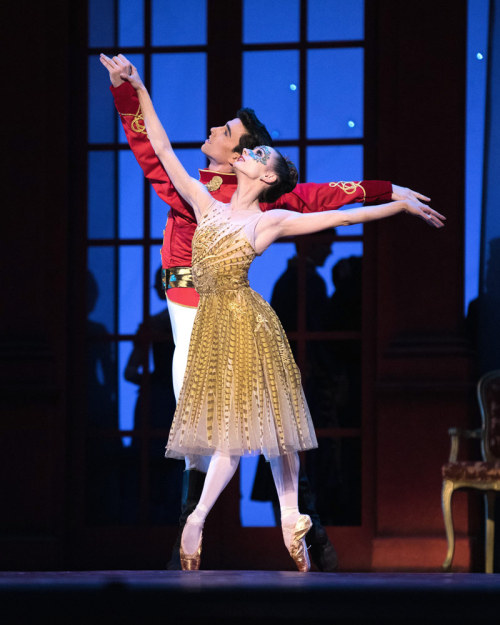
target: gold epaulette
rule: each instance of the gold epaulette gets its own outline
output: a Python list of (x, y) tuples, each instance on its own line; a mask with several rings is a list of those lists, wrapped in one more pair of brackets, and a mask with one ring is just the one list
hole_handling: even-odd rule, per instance
[(219, 176), (215, 175), (210, 181), (205, 184), (205, 186), (210, 193), (219, 189), (223, 183), (223, 180), (221, 176)]

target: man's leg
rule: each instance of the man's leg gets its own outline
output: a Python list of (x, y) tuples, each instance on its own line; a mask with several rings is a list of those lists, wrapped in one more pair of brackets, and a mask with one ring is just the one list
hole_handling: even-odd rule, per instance
[[(187, 517), (194, 511), (202, 492), (206, 473), (208, 469), (210, 457), (199, 457), (186, 458), (186, 467), (183, 477), (183, 483), (181, 509), (181, 514), (179, 520), (179, 531), (172, 550), (171, 558), (167, 565), (168, 570), (180, 570), (179, 548), (182, 533)], [(172, 302), (167, 298), (168, 309), (171, 322), (175, 348), (172, 364), (172, 369), (174, 393), (177, 401), (181, 390), (187, 363), (190, 339), (197, 309)]]
[(338, 567), (338, 557), (335, 548), (329, 539), (325, 529), (322, 525), (319, 515), (316, 509), (316, 500), (308, 478), (301, 465), (299, 473), (298, 488), (298, 502), (301, 513), (308, 514), (313, 522), (312, 526), (306, 537), (306, 541), (310, 549), (310, 555), (312, 560), (319, 570), (325, 572), (330, 572), (335, 571)]
[(177, 402), (181, 390), (187, 363), (190, 339), (197, 309), (198, 308), (181, 305), (171, 301), (167, 297), (167, 302), (175, 348), (172, 363), (172, 370), (174, 394)]

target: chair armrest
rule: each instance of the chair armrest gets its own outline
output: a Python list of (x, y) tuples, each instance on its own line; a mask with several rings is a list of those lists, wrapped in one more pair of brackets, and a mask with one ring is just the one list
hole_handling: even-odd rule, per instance
[(482, 439), (485, 430), (481, 429), (467, 430), (467, 429), (452, 427), (454, 428), (449, 428), (448, 432), (451, 438), (451, 445), (449, 458), (449, 462), (456, 462), (457, 460), (459, 448), (459, 443), (461, 438), (472, 439)]

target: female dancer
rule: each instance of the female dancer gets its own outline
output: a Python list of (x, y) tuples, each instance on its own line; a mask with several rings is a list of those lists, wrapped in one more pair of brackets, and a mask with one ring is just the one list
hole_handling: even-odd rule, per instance
[(432, 209), (411, 200), (393, 202), (376, 207), (303, 214), (278, 209), (265, 213), (260, 211), (259, 201), (273, 201), (296, 185), (297, 171), (277, 150), (267, 146), (245, 151), (233, 166), (239, 185), (229, 204), (216, 202), (200, 182), (189, 176), (175, 155), (135, 67), (130, 74), (121, 75), (137, 90), (150, 142), (177, 190), (194, 209), (198, 225), (193, 241), (193, 276), (200, 299), (189, 350), (188, 363), (166, 450), (166, 457), (182, 457), (196, 454), (212, 456), (199, 504), (188, 518), (182, 536), (180, 553), (183, 570), (197, 570), (200, 565), (202, 531), (206, 516), (235, 472), (241, 455), (264, 454), (270, 462), (280, 502), (282, 530), (285, 544), (300, 572), (310, 568), (304, 537), (311, 526), (310, 517), (300, 514), (297, 503), (298, 451), (309, 449), (317, 445), (313, 426), (301, 386), (300, 375), (292, 356), (286, 336), (273, 310), (260, 296), (249, 288), (247, 275), (251, 261), (278, 238), (311, 233), (327, 228), (375, 220), (405, 212), (419, 216), (435, 227), (442, 227), (444, 217)]

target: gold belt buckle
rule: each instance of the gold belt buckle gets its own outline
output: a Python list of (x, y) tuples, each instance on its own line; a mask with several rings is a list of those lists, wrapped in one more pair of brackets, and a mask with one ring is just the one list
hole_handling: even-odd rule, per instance
[(165, 290), (176, 287), (195, 287), (192, 278), (191, 267), (172, 267), (174, 268), (162, 269), (162, 284)]

